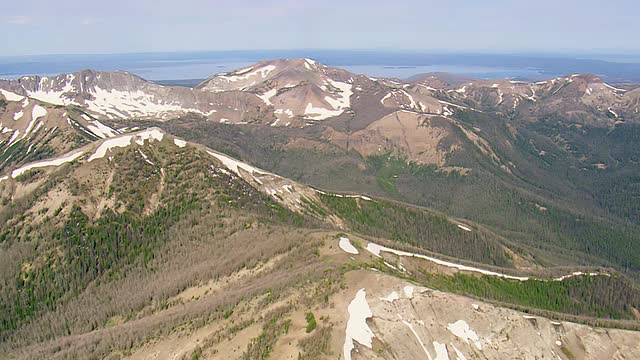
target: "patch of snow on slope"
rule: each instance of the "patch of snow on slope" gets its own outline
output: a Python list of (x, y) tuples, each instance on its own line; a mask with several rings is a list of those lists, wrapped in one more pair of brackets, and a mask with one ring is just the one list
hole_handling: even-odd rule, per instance
[(385, 297), (383, 297), (379, 298), (383, 301), (392, 303), (393, 301), (401, 299), (396, 291), (392, 291), (390, 294)]
[(0, 177), (0, 183), (5, 180), (7, 180), (9, 176), (7, 175)]
[(454, 335), (461, 339), (467, 343), (471, 340), (474, 344), (478, 350), (482, 350), (482, 345), (480, 339), (475, 331), (470, 328), (466, 321), (462, 320), (459, 320), (454, 323), (448, 324), (447, 329)]
[[(117, 131), (101, 123), (97, 120), (93, 120), (87, 127), (92, 133), (102, 139), (116, 136), (117, 132)], [(83, 117), (87, 116), (83, 114)]]
[(160, 130), (156, 129), (151, 129), (143, 132), (141, 132), (135, 135), (135, 140), (138, 145), (144, 145), (144, 141), (154, 139), (152, 140), (162, 141), (164, 135)]
[(322, 120), (339, 115), (344, 111), (340, 110), (332, 110), (324, 108), (318, 108), (314, 107), (312, 103), (308, 103), (304, 113), (307, 118), (314, 120)]
[(155, 165), (154, 164), (153, 162), (149, 160), (147, 155), (143, 153), (141, 149), (138, 149), (138, 151), (145, 161), (151, 165)]
[(407, 298), (411, 299), (413, 298), (414, 288), (413, 286), (405, 286), (403, 289), (404, 293)]
[(442, 344), (436, 341), (433, 341), (433, 345), (435, 349), (436, 353), (436, 356), (434, 360), (449, 360), (449, 357), (447, 349), (446, 344)]
[(0, 89), (0, 93), (4, 96), (7, 101), (22, 101), (25, 97), (3, 89)]
[(351, 360), (351, 352), (355, 347), (353, 342), (356, 341), (360, 344), (369, 348), (372, 348), (372, 340), (374, 336), (366, 321), (369, 318), (373, 316), (372, 312), (367, 302), (365, 289), (363, 288), (358, 291), (348, 307), (349, 318), (347, 322), (345, 336), (345, 341), (343, 349), (344, 359), (347, 360)]
[(68, 74), (67, 79), (65, 85), (61, 90), (57, 91), (46, 91), (42, 90), (44, 82), (50, 81), (50, 79), (46, 77), (41, 78), (38, 90), (34, 91), (27, 91), (28, 95), (33, 98), (42, 101), (50, 103), (56, 105), (68, 105), (74, 102), (63, 94), (65, 94), (74, 90), (72, 82), (76, 76), (72, 74)]
[(240, 169), (241, 169), (251, 174), (255, 173), (262, 174), (271, 174), (269, 173), (242, 162), (236, 160), (232, 158), (222, 154), (210, 151), (206, 151), (212, 156), (213, 156), (223, 163), (224, 166), (231, 170), (238, 175), (241, 176)]
[(580, 276), (610, 276), (610, 274), (606, 273), (592, 272), (588, 273), (580, 272), (573, 272), (573, 273), (555, 278), (552, 280), (557, 281), (562, 281), (569, 278)]
[(458, 226), (459, 228), (468, 232), (470, 232), (473, 230), (469, 227), (461, 224), (457, 224), (457, 228)]
[(14, 114), (14, 117), (13, 117), (16, 122), (18, 120), (21, 119), (24, 114), (24, 113), (22, 110)]
[(96, 152), (89, 157), (88, 162), (98, 159), (102, 158), (106, 155), (107, 151), (109, 151), (113, 148), (120, 147), (120, 148), (129, 146), (131, 143), (132, 135), (124, 136), (107, 140), (100, 145), (97, 149)]
[(276, 95), (277, 91), (275, 88), (268, 91), (261, 95), (256, 95), (261, 99), (262, 99), (265, 104), (268, 105), (273, 105), (271, 101), (270, 100), (272, 97)]
[(313, 60), (306, 58), (305, 57), (305, 61), (304, 65), (307, 70), (312, 70), (312, 66), (315, 66), (316, 64), (317, 63)]
[(338, 98), (336, 99), (329, 96), (325, 96), (325, 101), (331, 105), (335, 110), (343, 110), (350, 106), (350, 98), (353, 94), (352, 89), (352, 85), (350, 84), (337, 81), (333, 81), (332, 79), (327, 79), (328, 83), (339, 90)]
[(614, 87), (606, 83), (603, 83), (603, 85), (612, 90), (619, 92), (626, 92), (627, 90), (622, 89)]
[(97, 87), (90, 93), (96, 98), (86, 102), (88, 110), (105, 115), (112, 115), (121, 118), (133, 117), (138, 116), (165, 115), (174, 112), (192, 112), (208, 115), (197, 109), (184, 108), (178, 104), (172, 103), (164, 103), (156, 102), (155, 97), (140, 90), (133, 91), (105, 90)]
[(184, 148), (186, 145), (187, 144), (186, 141), (180, 139), (174, 138), (174, 144), (179, 147), (182, 148)]
[(59, 166), (65, 163), (71, 162), (76, 159), (83, 154), (83, 151), (79, 151), (70, 155), (55, 159), (30, 164), (22, 167), (13, 171), (10, 175), (14, 178), (22, 174), (31, 169), (52, 166)]
[(422, 111), (422, 109), (418, 107), (414, 99), (407, 91), (403, 90), (400, 91), (409, 99), (410, 103), (410, 108), (414, 109), (418, 109)]
[(289, 109), (277, 109), (273, 112), (278, 115), (284, 114), (287, 115), (288, 118), (293, 118), (294, 116), (293, 111)]
[(229, 83), (236, 82), (242, 80), (246, 80), (252, 77), (259, 75), (264, 79), (271, 72), (277, 68), (273, 65), (267, 65), (260, 68), (250, 72), (246, 72), (236, 73), (235, 75), (227, 76), (219, 76), (219, 78), (224, 80)]
[(380, 252), (383, 251), (395, 254), (399, 256), (405, 256), (414, 257), (433, 262), (437, 264), (458, 269), (464, 271), (476, 272), (485, 275), (493, 276), (516, 280), (525, 281), (529, 279), (529, 277), (514, 276), (491, 271), (446, 261), (424, 255), (407, 252), (390, 248), (369, 242), (366, 249), (373, 254), (380, 257)]
[(21, 139), (24, 139), (31, 131), (36, 121), (40, 118), (46, 116), (47, 112), (46, 109), (39, 105), (35, 105), (33, 109), (32, 110), (32, 119), (27, 126), (23, 135)]
[(144, 131), (134, 135), (128, 135), (115, 138), (111, 138), (103, 142), (97, 149), (94, 154), (89, 157), (88, 162), (98, 159), (103, 158), (106, 154), (110, 150), (117, 147), (121, 148), (129, 146), (131, 144), (131, 140), (135, 139), (136, 144), (143, 145), (145, 140), (151, 140), (151, 139), (159, 141), (163, 139), (164, 134), (157, 129), (149, 129), (151, 130)]
[(16, 142), (17, 137), (19, 136), (20, 130), (15, 130), (15, 131), (12, 135), (12, 136), (9, 140), (8, 144), (11, 145), (15, 140)]
[(380, 101), (382, 105), (386, 105), (384, 103), (384, 101), (392, 96), (392, 93), (389, 93), (383, 97)]
[(355, 255), (359, 254), (359, 251), (351, 244), (350, 240), (346, 237), (340, 237), (339, 243), (339, 247), (344, 251), (350, 254), (354, 254)]

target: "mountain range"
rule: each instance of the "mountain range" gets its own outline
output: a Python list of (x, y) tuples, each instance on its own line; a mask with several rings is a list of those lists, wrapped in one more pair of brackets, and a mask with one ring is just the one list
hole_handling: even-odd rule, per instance
[(374, 78), (323, 65), (310, 59), (280, 59), (210, 77), (193, 88), (160, 85), (126, 72), (83, 71), (51, 77), (30, 76), (0, 82), (0, 350), (10, 358), (170, 358), (313, 359), (632, 358), (638, 356), (640, 289), (640, 188), (639, 184), (640, 86), (608, 84), (593, 74), (576, 74), (533, 83), (503, 80), (477, 80), (430, 74), (407, 80)]

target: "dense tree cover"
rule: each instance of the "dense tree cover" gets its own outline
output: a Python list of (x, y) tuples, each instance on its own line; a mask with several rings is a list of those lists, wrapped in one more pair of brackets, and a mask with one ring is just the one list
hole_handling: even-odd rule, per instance
[(571, 209), (571, 204), (545, 201), (527, 194), (520, 189), (510, 185), (501, 180), (482, 173), (473, 173), (469, 176), (447, 175), (436, 172), (432, 168), (419, 166), (388, 156), (379, 156), (369, 161), (375, 173), (383, 179), (378, 181), (395, 186), (399, 195), (405, 199), (413, 198), (417, 203), (441, 210), (452, 215), (468, 218), (480, 223), (488, 225), (499, 234), (516, 243), (524, 244), (541, 250), (544, 255), (566, 263), (616, 266), (619, 270), (640, 271), (640, 227), (631, 223), (595, 215), (590, 208), (579, 207)]
[(476, 297), (556, 312), (576, 315), (609, 319), (636, 319), (632, 309), (640, 307), (640, 290), (619, 275), (607, 276), (580, 276), (566, 279), (562, 281), (551, 281), (529, 280), (525, 281), (509, 280), (485, 275), (479, 276), (460, 274), (456, 274), (452, 276), (422, 272), (419, 279), (429, 286), (440, 290), (460, 293)]
[(381, 238), (385, 238), (419, 247), (438, 253), (454, 257), (505, 267), (512, 267), (511, 260), (498, 241), (479, 231), (465, 231), (452, 222), (445, 216), (434, 213), (427, 210), (414, 208), (384, 200), (368, 201), (352, 198), (326, 195), (320, 196), (326, 206), (348, 223), (353, 230), (360, 233)]

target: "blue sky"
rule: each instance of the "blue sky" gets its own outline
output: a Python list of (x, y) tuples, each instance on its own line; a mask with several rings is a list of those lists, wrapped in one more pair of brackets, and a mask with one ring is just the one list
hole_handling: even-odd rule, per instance
[(397, 0), (232, 0), (23, 0), (4, 2), (0, 7), (0, 55), (13, 55), (218, 50), (285, 49), (377, 49), (433, 51), (588, 53), (640, 53), (640, 2), (629, 0)]

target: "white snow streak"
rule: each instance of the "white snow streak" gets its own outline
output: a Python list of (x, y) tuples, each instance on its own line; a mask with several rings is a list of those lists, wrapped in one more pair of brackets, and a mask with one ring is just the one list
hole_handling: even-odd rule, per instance
[(414, 336), (415, 336), (426, 355), (429, 360), (432, 360), (432, 358), (426, 347), (417, 333), (413, 327), (411, 323), (410, 323), (405, 320), (401, 321), (408, 327)]
[(433, 262), (437, 264), (458, 269), (464, 271), (477, 272), (486, 275), (499, 277), (516, 280), (524, 281), (529, 279), (529, 277), (514, 276), (491, 271), (473, 267), (446, 261), (424, 255), (407, 252), (390, 248), (369, 242), (366, 249), (373, 254), (380, 257), (380, 252), (383, 251), (395, 254), (399, 256), (405, 256), (414, 257)]
[(83, 154), (83, 151), (79, 151), (70, 155), (63, 157), (51, 160), (44, 161), (30, 164), (22, 167), (13, 171), (10, 175), (14, 178), (22, 174), (31, 169), (52, 166), (59, 166), (65, 163), (70, 162), (76, 159)]

